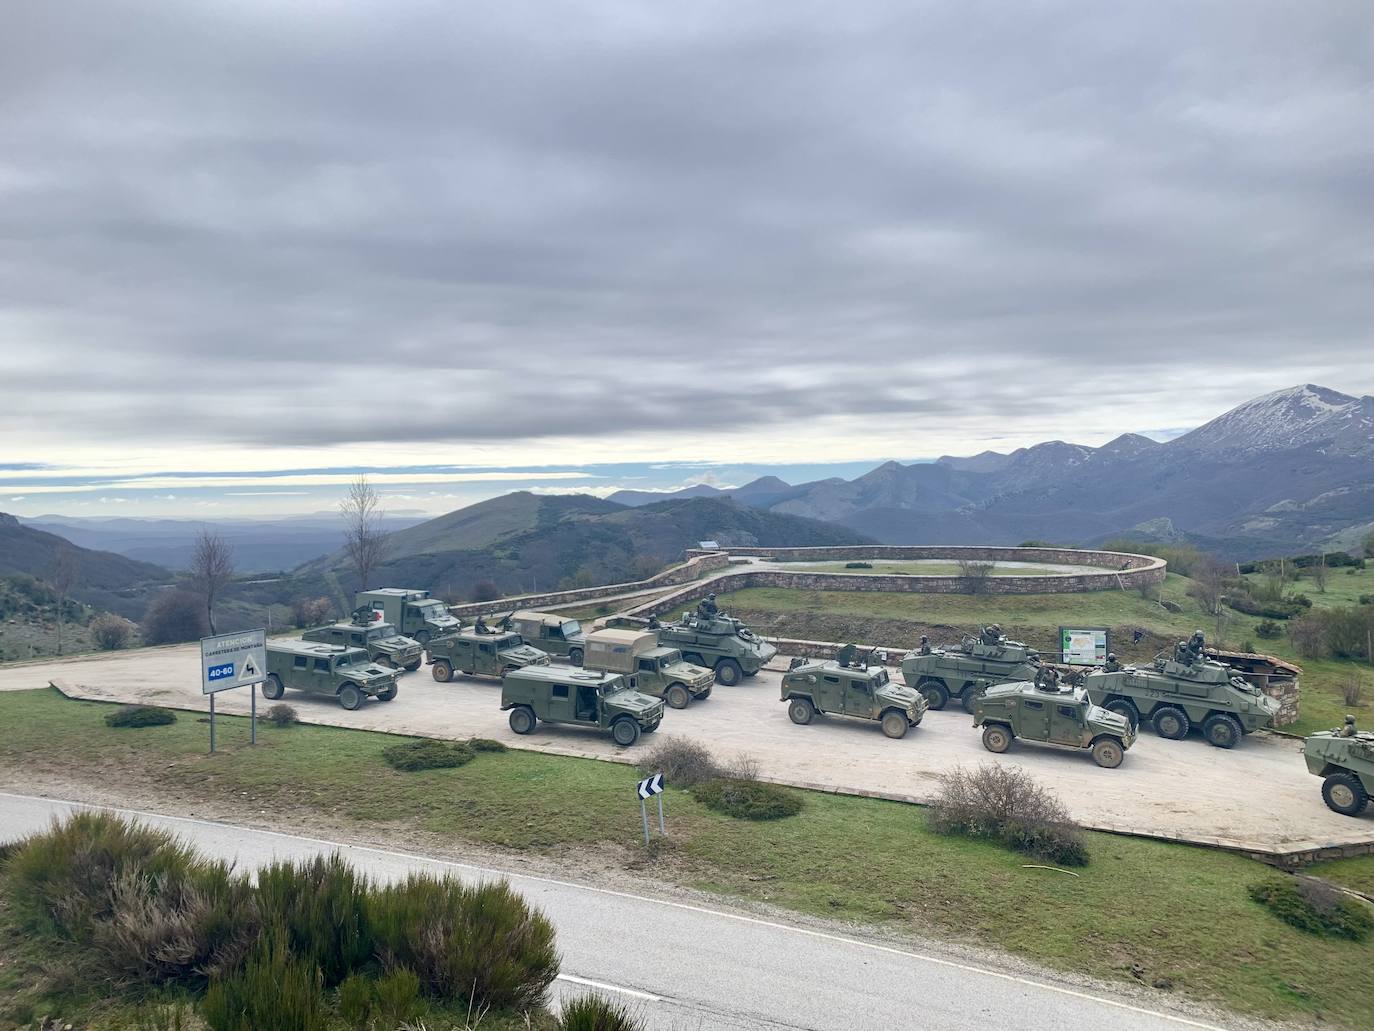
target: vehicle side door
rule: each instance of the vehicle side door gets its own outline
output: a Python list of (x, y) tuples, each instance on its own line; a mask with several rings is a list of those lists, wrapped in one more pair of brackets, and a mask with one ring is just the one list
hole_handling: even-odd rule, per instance
[(657, 659), (640, 657), (637, 661), (635, 678), (639, 689), (652, 693), (661, 692), (665, 686), (664, 677), (659, 671)]
[(845, 692), (844, 711), (846, 715), (868, 718), (875, 716), (874, 707), (875, 701), (871, 685), (867, 677), (842, 677), (845, 682)]
[(545, 718), (553, 721), (574, 722), (574, 701), (576, 688), (566, 683), (555, 683), (549, 685), (548, 706), (548, 713)]
[(845, 697), (845, 687), (843, 678), (839, 674), (826, 672), (819, 675), (816, 687), (817, 694), (816, 701), (817, 706), (822, 712), (844, 713)]
[(472, 674), (475, 669), (475, 660), (473, 642), (460, 638), (454, 638), (452, 646), (452, 662), (455, 667), (465, 673)]
[(496, 645), (491, 641), (481, 641), (468, 646), (471, 666), (470, 672), (490, 675), (498, 672), (496, 660), (497, 652)]
[(1055, 743), (1078, 746), (1082, 744), (1082, 732), (1084, 724), (1084, 703), (1066, 700), (1053, 702), (1051, 706), (1049, 740)]
[(282, 680), (285, 685), (301, 689), (310, 689), (310, 658), (303, 655), (292, 656), (291, 666), (283, 671)]
[(316, 656), (311, 659), (311, 667), (307, 690), (329, 694), (334, 694), (333, 683), (334, 677), (329, 657)]
[(360, 631), (349, 631), (347, 634), (347, 646), (353, 648), (360, 648), (368, 652), (370, 658), (372, 654), (372, 650), (369, 646), (365, 632)]
[(1050, 707), (1053, 703), (1048, 698), (1038, 697), (1023, 697), (1019, 699), (1019, 710), (1016, 730), (1018, 735), (1034, 740), (1047, 740), (1049, 735)]

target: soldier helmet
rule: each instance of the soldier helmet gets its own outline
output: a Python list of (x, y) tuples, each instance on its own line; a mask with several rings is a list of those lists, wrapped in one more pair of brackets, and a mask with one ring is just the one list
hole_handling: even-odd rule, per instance
[(1346, 724), (1350, 724), (1352, 725), (1356, 723), (1356, 717), (1352, 714), (1347, 714), (1344, 719)]
[(1114, 652), (1109, 652), (1105, 658), (1109, 661), (1116, 661), (1116, 656)]
[(708, 599), (714, 601), (716, 598), (716, 593), (712, 592), (707, 594)]

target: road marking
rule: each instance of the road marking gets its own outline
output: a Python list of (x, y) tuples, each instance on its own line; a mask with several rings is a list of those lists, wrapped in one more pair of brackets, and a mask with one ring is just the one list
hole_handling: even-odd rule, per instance
[(618, 986), (566, 974), (559, 974), (557, 980), (563, 981), (578, 985), (626, 995), (643, 1000), (653, 1002), (660, 1002), (664, 1001), (663, 997), (646, 992)]
[(857, 947), (1038, 989), (1205, 1031), (1229, 1031), (1220, 1026), (1036, 980), (1025, 976), (995, 971), (965, 963), (821, 931), (671, 900), (661, 899), (530, 874), (509, 872), (470, 864), (362, 845), (355, 845), (196, 818), (172, 816), (160, 813), (0, 791), (0, 797), (102, 810), (127, 815), (174, 821), (226, 830), (248, 830), (258, 834), (329, 847), (338, 850), (364, 852), (395, 859), (424, 862), (506, 879), (513, 878), (697, 913)]

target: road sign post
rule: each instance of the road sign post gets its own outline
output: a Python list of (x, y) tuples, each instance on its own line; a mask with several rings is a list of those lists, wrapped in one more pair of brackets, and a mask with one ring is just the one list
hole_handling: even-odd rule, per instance
[(256, 685), (266, 679), (265, 629), (256, 629), (206, 638), (201, 641), (202, 692), (209, 696), (210, 736), (210, 752), (214, 753), (216, 746), (215, 695), (221, 691), (246, 686), (250, 687), (251, 697), (250, 705), (251, 719), (250, 742), (256, 744)]
[(659, 822), (661, 835), (666, 836), (666, 827), (664, 819), (663, 800), (663, 792), (665, 784), (663, 774), (658, 773), (639, 782), (637, 786), (637, 796), (641, 803), (641, 811), (645, 843), (646, 847), (650, 840), (650, 827), (647, 812), (647, 800), (651, 797), (657, 796), (658, 800)]

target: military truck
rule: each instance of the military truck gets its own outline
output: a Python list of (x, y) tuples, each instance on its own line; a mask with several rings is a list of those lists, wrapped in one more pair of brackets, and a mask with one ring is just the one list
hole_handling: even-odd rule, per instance
[(355, 619), (353, 623), (340, 623), (306, 630), (302, 635), (302, 640), (365, 649), (373, 662), (410, 671), (418, 669), (423, 660), (422, 648), (418, 642), (399, 634), (393, 625), (379, 620), (368, 622)]
[(509, 725), (516, 734), (532, 734), (538, 721), (575, 725), (609, 731), (616, 744), (626, 748), (636, 743), (642, 733), (652, 733), (657, 729), (664, 715), (664, 702), (632, 689), (624, 675), (560, 665), (536, 665), (512, 671), (503, 676), (501, 708), (510, 712)]
[(927, 709), (927, 703), (920, 693), (891, 681), (886, 668), (881, 665), (868, 665), (866, 656), (860, 659), (853, 644), (844, 646), (835, 660), (816, 660), (794, 659), (781, 681), (781, 700), (787, 702), (789, 718), (797, 725), (808, 725), (816, 714), (845, 716), (879, 722), (883, 733), (890, 738), (903, 738), (909, 729), (919, 725)]
[(381, 619), (397, 628), (398, 632), (414, 639), (424, 648), (433, 636), (457, 631), (461, 625), (460, 621), (450, 614), (446, 605), (423, 590), (391, 588), (357, 592), (355, 606), (369, 608), (381, 614)]
[(433, 638), (426, 650), (426, 660), (432, 664), (431, 672), (434, 680), (441, 683), (450, 682), (455, 670), (470, 675), (482, 675), (500, 678), (509, 671), (533, 665), (547, 665), (551, 659), (545, 652), (527, 645), (519, 634), (505, 631), (485, 632), (469, 629)]
[(1304, 757), (1309, 773), (1323, 778), (1322, 795), (1327, 806), (1335, 812), (1349, 816), (1359, 816), (1365, 809), (1374, 790), (1374, 732), (1357, 730), (1354, 717), (1347, 714), (1343, 727), (1315, 733), (1307, 737), (1304, 744)]
[(688, 663), (713, 669), (718, 682), (726, 686), (736, 686), (745, 676), (754, 676), (776, 653), (776, 648), (760, 639), (741, 621), (720, 612), (705, 615), (699, 608), (696, 612), (684, 612), (679, 621), (659, 626), (649, 625), (658, 632), (659, 641), (663, 646), (677, 648)]
[(982, 742), (985, 748), (994, 753), (1005, 753), (1016, 738), (1089, 751), (1096, 764), (1105, 768), (1117, 768), (1136, 738), (1135, 728), (1126, 717), (1093, 704), (1083, 689), (1064, 691), (1042, 688), (1031, 682), (1013, 682), (988, 686), (976, 695), (973, 726), (983, 726)]
[(904, 658), (900, 666), (904, 682), (924, 695), (930, 709), (938, 711), (944, 708), (951, 698), (958, 698), (966, 711), (972, 714), (979, 683), (992, 684), (1033, 680), (1042, 665), (1038, 652), (1021, 642), (1007, 639), (995, 623), (981, 629), (978, 636), (964, 635), (958, 649), (931, 648), (925, 643)]
[(1148, 721), (1158, 736), (1172, 740), (1183, 739), (1195, 725), (1210, 744), (1227, 749), (1235, 747), (1247, 733), (1271, 726), (1281, 707), (1278, 701), (1266, 696), (1227, 665), (1204, 657), (1199, 646), (1192, 648), (1182, 643), (1172, 656), (1161, 652), (1148, 667), (1129, 665), (1114, 671), (1099, 669), (1087, 673), (1082, 682), (1092, 702), (1127, 718), (1135, 728)]
[(280, 699), (288, 687), (310, 693), (332, 695), (348, 710), (357, 710), (367, 697), (387, 702), (396, 698), (400, 673), (373, 663), (364, 649), (313, 642), (269, 640), (266, 647), (267, 675), (263, 687), (263, 696), (270, 700)]
[(585, 653), (586, 639), (579, 621), (554, 614), (523, 610), (512, 613), (498, 625), (516, 631), (531, 645), (553, 656), (566, 657), (573, 666), (583, 665)]
[(643, 693), (663, 699), (670, 708), (683, 709), (694, 699), (706, 699), (710, 694), (716, 677), (712, 670), (685, 662), (677, 649), (660, 645), (656, 633), (652, 631), (622, 629), (598, 629), (586, 634), (585, 668), (620, 673), (628, 677), (630, 686)]

